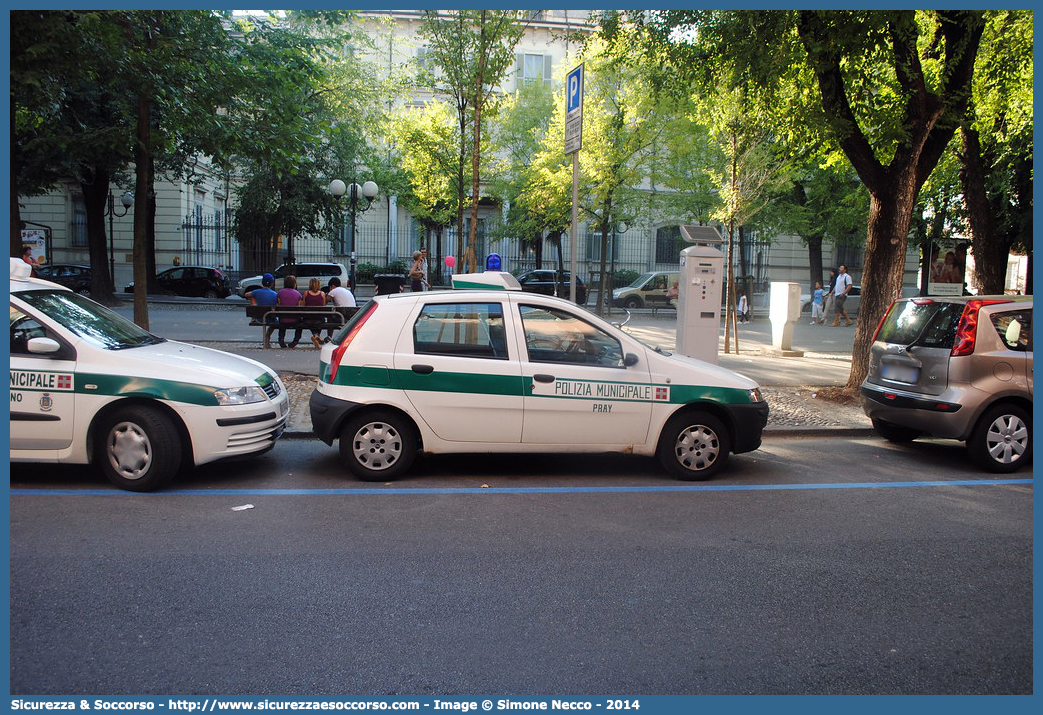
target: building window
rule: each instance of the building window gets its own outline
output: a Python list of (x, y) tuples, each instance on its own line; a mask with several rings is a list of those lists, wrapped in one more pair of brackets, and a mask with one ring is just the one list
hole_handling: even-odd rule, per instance
[(682, 240), (680, 234), (680, 227), (675, 225), (658, 228), (656, 231), (655, 254), (655, 262), (658, 264), (678, 264), (680, 252), (682, 245)]
[(845, 265), (850, 273), (854, 270), (860, 270), (862, 266), (865, 248), (864, 246), (855, 246), (840, 244), (835, 246), (834, 252), (835, 256), (834, 267)]
[(73, 247), (84, 247), (88, 246), (87, 228), (87, 215), (85, 203), (82, 196), (72, 196), (72, 209), (73, 215), (70, 236), (70, 245)]
[(548, 55), (529, 53), (517, 53), (517, 83), (519, 87), (525, 83), (542, 81), (550, 85), (553, 77), (553, 58)]

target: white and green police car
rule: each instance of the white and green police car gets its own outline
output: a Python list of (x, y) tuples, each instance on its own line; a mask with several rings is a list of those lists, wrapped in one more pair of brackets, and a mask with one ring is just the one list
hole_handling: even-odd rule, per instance
[(647, 346), (593, 314), (565, 300), (521, 291), (516, 278), (504, 272), (454, 276), (454, 290), (381, 295), (364, 306), (321, 351), (319, 383), (309, 402), (314, 433), (330, 446), (338, 438), (340, 452), (349, 469), (363, 480), (388, 480), (406, 473), (418, 453), (620, 452), (656, 456), (667, 470), (685, 481), (707, 479), (724, 467), (730, 455), (758, 449), (769, 409), (754, 381), (723, 368)]
[(261, 453), (273, 447), (288, 418), (288, 396), (278, 376), (261, 363), (219, 351), (167, 340), (150, 333), (104, 307), (61, 286), (30, 277), (30, 265), (12, 257), (10, 276), (10, 453), (12, 462), (95, 463), (116, 486), (135, 491), (151, 491), (163, 485), (184, 466)]

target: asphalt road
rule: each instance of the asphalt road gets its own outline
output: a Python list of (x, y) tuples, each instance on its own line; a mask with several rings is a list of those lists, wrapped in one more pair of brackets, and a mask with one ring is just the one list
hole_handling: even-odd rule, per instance
[(252, 461), (206, 466), (159, 494), (120, 493), (85, 468), (11, 465), (11, 694), (191, 695), (406, 694), (1027, 693), (1032, 691), (1032, 473), (1003, 478), (976, 471), (956, 442), (922, 441), (899, 447), (877, 439), (773, 439), (753, 454), (737, 456), (722, 477), (700, 485), (671, 481), (651, 459), (615, 456), (549, 457), (484, 456), (425, 459), (408, 478), (389, 484), (355, 482), (341, 467), (336, 450), (312, 440), (284, 440), (271, 452)]

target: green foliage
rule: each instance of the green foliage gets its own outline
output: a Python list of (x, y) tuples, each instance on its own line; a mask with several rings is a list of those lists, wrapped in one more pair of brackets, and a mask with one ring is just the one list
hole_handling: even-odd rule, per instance
[(371, 263), (359, 263), (356, 268), (356, 273), (358, 281), (365, 283), (372, 283), (377, 275), (389, 274), (398, 275), (406, 275), (408, 270), (405, 261), (395, 261), (384, 266)]
[(625, 287), (630, 285), (641, 275), (636, 271), (628, 269), (618, 269), (612, 275), (612, 288), (618, 288)]

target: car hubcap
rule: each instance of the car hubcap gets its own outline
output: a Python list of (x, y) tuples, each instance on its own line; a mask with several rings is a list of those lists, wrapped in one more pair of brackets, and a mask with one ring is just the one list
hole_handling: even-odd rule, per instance
[(1021, 419), (1014, 415), (1003, 415), (995, 420), (990, 426), (986, 438), (986, 446), (991, 457), (996, 461), (1003, 464), (1010, 464), (1021, 458), (1027, 448), (1029, 436), (1027, 426)]
[(353, 441), (353, 454), (359, 463), (372, 470), (379, 471), (389, 468), (398, 460), (402, 452), (402, 442), (400, 434), (394, 427), (386, 423), (376, 422), (365, 425), (358, 430)]
[(117, 425), (111, 430), (107, 446), (107, 455), (112, 468), (122, 477), (129, 479), (136, 479), (146, 475), (152, 463), (152, 449), (148, 436), (138, 425), (126, 421)]
[(683, 467), (689, 470), (696, 471), (704, 470), (714, 463), (720, 454), (720, 444), (717, 436), (714, 431), (703, 425), (692, 425), (679, 433), (675, 447), (675, 456)]

